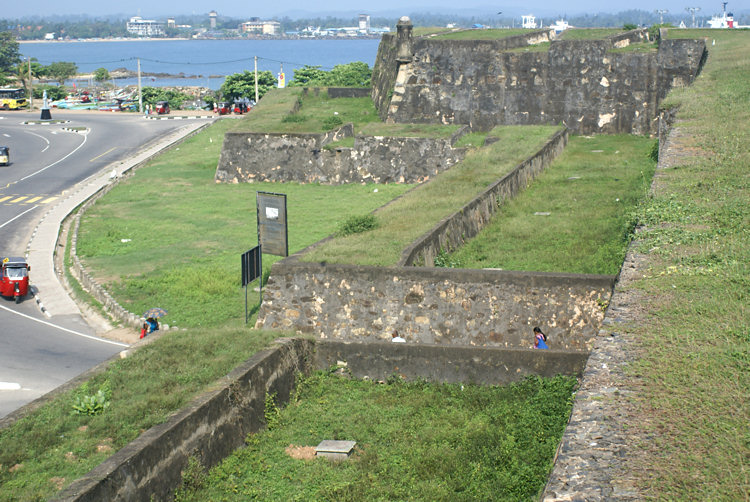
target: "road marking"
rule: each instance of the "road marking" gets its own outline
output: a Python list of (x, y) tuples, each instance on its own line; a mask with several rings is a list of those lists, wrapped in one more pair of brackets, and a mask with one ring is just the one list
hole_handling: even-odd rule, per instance
[(19, 194), (7, 195), (0, 194), (0, 203), (4, 203), (8, 205), (17, 203), (25, 205), (32, 204), (32, 203), (47, 204), (59, 198), (59, 196), (48, 196), (45, 194), (41, 195), (27, 194), (22, 196)]
[(55, 165), (61, 162), (74, 153), (79, 149), (86, 143), (87, 136), (83, 136), (83, 140), (81, 144), (65, 156), (43, 168), (25, 177), (20, 179), (19, 181), (23, 181), (38, 174)]
[(5, 133), (3, 133), (3, 136), (10, 138), (11, 136), (9, 134)]
[(36, 205), (11, 219), (0, 225), (0, 228), (2, 228), (10, 223), (16, 219), (19, 218), (29, 212), (38, 207)]
[(51, 327), (74, 335), (105, 343), (106, 343), (123, 347), (129, 347), (130, 345), (97, 337), (74, 331), (54, 324), (46, 321), (40, 320), (22, 313), (13, 310), (2, 305), (0, 305), (0, 309), (2, 309), (25, 318)]
[(20, 390), (21, 388), (20, 384), (11, 382), (0, 382), (0, 390)]
[(90, 160), (89, 162), (93, 162), (98, 159), (117, 149), (117, 147), (113, 147), (113, 148)]

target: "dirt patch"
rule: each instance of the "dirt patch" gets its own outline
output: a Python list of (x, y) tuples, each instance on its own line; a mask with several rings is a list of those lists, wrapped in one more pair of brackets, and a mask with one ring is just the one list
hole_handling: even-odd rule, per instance
[(285, 450), (286, 454), (295, 459), (306, 460), (313, 460), (316, 456), (315, 448), (308, 446), (298, 446), (290, 444)]

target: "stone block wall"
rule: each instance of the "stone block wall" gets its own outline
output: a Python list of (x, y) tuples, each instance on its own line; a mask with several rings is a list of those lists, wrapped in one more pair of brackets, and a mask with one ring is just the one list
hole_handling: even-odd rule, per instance
[(411, 267), (387, 268), (298, 262), (294, 256), (273, 265), (264, 293), (256, 327), (291, 330), (313, 334), (321, 338), (346, 341), (388, 341), (395, 329), (409, 342), (447, 345), (490, 346), (509, 348), (529, 348), (532, 344), (532, 328), (539, 325), (550, 338), (550, 347), (554, 349), (587, 351), (599, 328), (614, 280), (612, 276)]
[(443, 220), (404, 251), (398, 264), (400, 266), (432, 266), (435, 259), (441, 251), (452, 251), (460, 247), (465, 242), (475, 236), (490, 220), (503, 201), (513, 197), (522, 190), (563, 151), (568, 139), (568, 129), (563, 129), (552, 137), (541, 150), (520, 164), (504, 177), (494, 183), (481, 194), (458, 211)]
[(642, 29), (613, 39), (584, 41), (552, 41), (548, 52), (508, 52), (502, 40), (436, 40), (415, 37), (410, 43), (412, 58), (395, 60), (384, 57), (400, 50), (394, 37), (380, 43), (397, 45), (383, 50), (383, 58), (376, 59), (376, 65), (392, 65), (387, 68), (376, 68), (373, 72), (373, 97), (384, 120), (396, 122), (452, 123), (469, 124), (472, 128), (487, 129), (499, 124), (563, 124), (578, 133), (627, 133), (644, 134), (657, 132), (656, 116), (660, 100), (676, 85), (687, 85), (695, 78), (705, 57), (705, 43), (701, 40), (663, 40), (657, 53), (618, 53), (611, 50), (643, 39)]
[(356, 136), (354, 148), (344, 147), (328, 149), (324, 147), (331, 142), (353, 134), (353, 124), (347, 124), (338, 130), (327, 134), (301, 134), (233, 132), (226, 133), (215, 181), (232, 183), (264, 181), (336, 184), (351, 183), (418, 183), (424, 181), (463, 160), (467, 150), (451, 147), (458, 137), (467, 131), (464, 127), (450, 138), (431, 138)]

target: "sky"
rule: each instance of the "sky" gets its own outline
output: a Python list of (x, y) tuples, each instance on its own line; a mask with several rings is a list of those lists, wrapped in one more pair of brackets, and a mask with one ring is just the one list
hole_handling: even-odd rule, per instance
[[(420, 0), (405, 2), (401, 0), (380, 0), (376, 2), (357, 0), (278, 0), (271, 2), (252, 2), (236, 0), (165, 0), (146, 2), (142, 0), (119, 0), (115, 2), (61, 2), (57, 0), (33, 0), (29, 2), (17, 1), (4, 2), (1, 17), (11, 18), (73, 14), (87, 14), (92, 17), (106, 15), (121, 14), (125, 17), (139, 15), (143, 18), (161, 20), (167, 17), (185, 14), (202, 14), (214, 10), (221, 16), (236, 18), (260, 17), (265, 18), (288, 16), (294, 18), (305, 17), (350, 16), (361, 13), (377, 16), (395, 17), (416, 12), (427, 13), (457, 13), (463, 16), (482, 15), (495, 15), (502, 11), (504, 16), (519, 16), (523, 14), (533, 14), (537, 16), (592, 14), (603, 12), (613, 13), (631, 9), (653, 12), (657, 9), (668, 10), (670, 14), (684, 14), (687, 7), (700, 7), (698, 15), (707, 16), (720, 13), (722, 9), (722, 1), (688, 0), (631, 0), (624, 2), (603, 2), (599, 0), (573, 0), (566, 2), (547, 0), (527, 0), (522, 2), (475, 0)], [(728, 2), (727, 11), (741, 11), (750, 8), (750, 0)]]

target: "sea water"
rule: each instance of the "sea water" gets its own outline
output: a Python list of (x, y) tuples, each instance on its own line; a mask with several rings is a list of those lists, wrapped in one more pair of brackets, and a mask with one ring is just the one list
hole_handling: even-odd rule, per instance
[[(123, 40), (20, 43), (20, 52), (23, 58), (35, 58), (43, 65), (62, 61), (75, 63), (80, 74), (92, 73), (100, 67), (111, 71), (122, 68), (136, 72), (139, 59), (142, 73), (165, 73), (171, 77), (142, 76), (142, 86), (200, 86), (218, 90), (227, 75), (254, 70), (256, 56), (259, 71), (269, 70), (275, 75), (283, 72), (288, 80), (292, 80), (294, 70), (305, 65), (319, 66), (326, 71), (332, 69), (335, 65), (361, 61), (372, 67), (376, 57), (379, 39), (337, 39), (243, 40)], [(137, 84), (136, 77), (116, 80), (118, 86)]]

